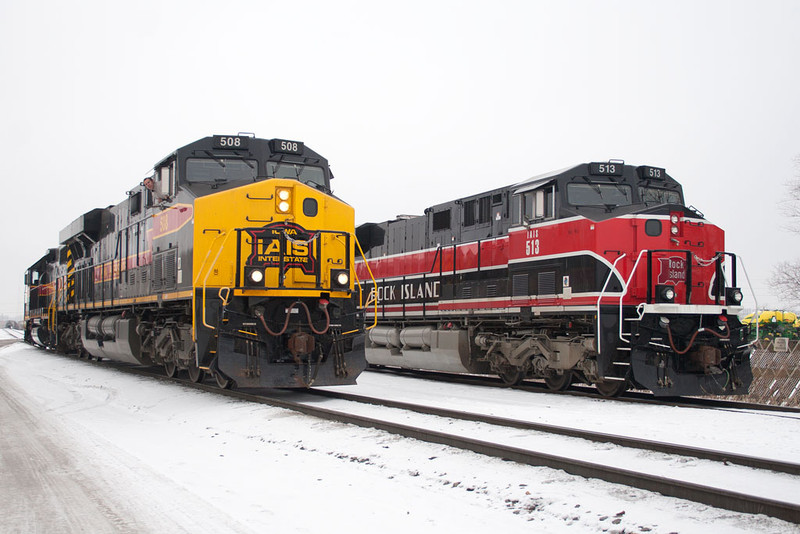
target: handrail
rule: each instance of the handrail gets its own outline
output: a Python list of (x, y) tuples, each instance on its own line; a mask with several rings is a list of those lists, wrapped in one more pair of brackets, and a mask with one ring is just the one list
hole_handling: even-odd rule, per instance
[[(204, 326), (212, 330), (216, 328), (212, 325), (208, 324), (206, 320), (206, 301), (207, 281), (211, 273), (211, 269), (217, 262), (228, 240), (235, 233), (222, 231), (214, 239), (209, 247), (205, 257), (198, 270), (193, 285), (193, 304), (192, 308), (193, 320), (193, 334), (195, 343), (197, 338), (196, 301), (196, 291), (194, 291), (199, 282), (200, 275), (205, 267), (217, 241), (224, 236), (225, 238), (222, 242), (210, 264), (202, 283), (202, 315), (201, 319)], [(375, 292), (377, 295), (377, 283), (369, 265), (365, 260), (365, 265), (372, 281)], [(359, 290), (359, 304), (363, 309), (367, 304), (363, 303), (363, 291), (356, 275), (356, 280)], [(377, 324), (377, 299), (374, 300), (374, 323), (366, 329), (374, 328)], [(353, 235), (355, 241), (362, 256), (364, 255), (361, 245), (357, 238)], [(226, 300), (221, 294), (222, 288), (219, 295), (221, 299)], [(357, 330), (342, 333), (345, 334), (356, 332)], [(353, 271), (355, 275), (355, 269)]]
[[(208, 248), (207, 253), (203, 261), (197, 271), (197, 274), (192, 286), (192, 309), (193, 341), (196, 342), (197, 336), (196, 305), (196, 287), (199, 280), (199, 277), (210, 255), (217, 240), (226, 235), (229, 237), (231, 234), (226, 232), (220, 231)], [(205, 285), (208, 275), (208, 273), (204, 281), (203, 298), (203, 324), (207, 327), (213, 329), (215, 328), (206, 323), (205, 318)], [(215, 258), (214, 263), (218, 257), (227, 239), (226, 237)]]
[[(640, 253), (629, 275), (619, 299), (619, 328), (618, 337), (624, 342), (629, 343), (631, 342), (623, 337), (623, 308), (622, 301), (628, 290), (631, 281), (639, 265), (642, 256), (646, 253), (651, 253), (651, 251), (647, 249), (643, 249)], [(648, 278), (648, 288), (650, 287), (651, 283)]]
[[(355, 235), (353, 235), (354, 239), (371, 280), (372, 280), (374, 291), (374, 320), (372, 325), (364, 329), (369, 330), (373, 328), (377, 325), (377, 319), (378, 315), (377, 306), (378, 299), (377, 298), (377, 283), (358, 239)], [(356, 278), (356, 282), (359, 288), (359, 306), (364, 309), (369, 303), (369, 298), (366, 303), (362, 301), (363, 297), (363, 291), (355, 268), (352, 268)], [(343, 335), (355, 332), (358, 330), (354, 330), (343, 333)]]
[(433, 273), (436, 265), (437, 259), (439, 260), (440, 270), (440, 275), (441, 273), (441, 262), (442, 264), (441, 256), (443, 247), (439, 244), (436, 249), (436, 253), (435, 253), (431, 267), (428, 273)]
[(56, 311), (58, 295), (56, 290), (53, 295), (53, 297), (48, 308), (48, 320), (49, 324), (48, 326), (55, 336), (56, 344), (58, 341), (57, 314), (57, 309)]
[[(756, 296), (751, 283), (744, 263), (740, 256), (737, 255), (736, 257), (739, 261), (741, 263), (741, 267), (744, 272), (752, 297), (756, 306), (754, 317), (756, 319), (759, 315), (759, 307)], [(759, 340), (759, 324), (756, 320), (756, 335), (753, 341), (745, 346), (750, 346)]]
[[(627, 280), (619, 297), (619, 323), (618, 338), (625, 343), (630, 344), (631, 341), (623, 337), (623, 305), (622, 301), (627, 294), (632, 280), (639, 266), (641, 260), (644, 254), (648, 254), (648, 267), (651, 261), (650, 256), (653, 252), (677, 252), (679, 251), (642, 249), (640, 252)], [(600, 303), (611, 275), (610, 273), (598, 299), (598, 332), (597, 339), (598, 353), (600, 353)], [(751, 293), (756, 304), (756, 310), (758, 310), (757, 300), (744, 264), (740, 257), (730, 253), (734, 262), (738, 259), (745, 274)], [(699, 266), (709, 265), (718, 259), (720, 255), (730, 254), (724, 252), (718, 253), (710, 260), (703, 260), (692, 253)], [(622, 254), (614, 263), (612, 270), (616, 264), (626, 254)], [(639, 318), (641, 319), (643, 312), (641, 308), (644, 304), (640, 304)], [(687, 264), (687, 269), (691, 270), (692, 266), (690, 260)], [(756, 339), (758, 339), (759, 328), (757, 324)], [(648, 279), (648, 289), (653, 281)], [(752, 342), (747, 345), (752, 345)]]
[[(607, 287), (610, 281), (612, 276), (615, 273), (619, 274), (616, 270), (617, 263), (628, 254), (624, 253), (616, 258), (612, 266), (598, 298), (597, 305), (597, 332), (596, 336), (597, 346), (597, 353), (601, 354), (601, 329), (600, 320), (601, 316), (600, 309), (601, 302)], [(623, 281), (624, 286), (623, 292), (627, 291), (627, 284)]]
[[(206, 323), (206, 300), (205, 296), (206, 294), (207, 280), (210, 274), (212, 268), (216, 263), (229, 237), (234, 234), (228, 232), (226, 237), (216, 254), (213, 261), (209, 267), (204, 278), (203, 283), (202, 300), (203, 298), (202, 311), (203, 316), (202, 318), (204, 326), (210, 329), (217, 329), (213, 326)], [(219, 237), (225, 233), (223, 232)]]

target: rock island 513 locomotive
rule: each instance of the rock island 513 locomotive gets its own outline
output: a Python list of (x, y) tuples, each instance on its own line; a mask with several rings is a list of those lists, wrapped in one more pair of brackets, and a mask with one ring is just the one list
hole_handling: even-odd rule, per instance
[(563, 389), (576, 379), (594, 385), (603, 395), (616, 395), (631, 387), (648, 389), (657, 395), (745, 394), (752, 380), (747, 332), (737, 317), (743, 296), (737, 285), (737, 257), (724, 250), (724, 232), (684, 203), (682, 188), (664, 169), (613, 162), (584, 164), (505, 187), (430, 207), (424, 215), (359, 226), (357, 233), (369, 263), (358, 263), (359, 277), (375, 274), (378, 326), (369, 331), (366, 352), (369, 364), (466, 373), (496, 373), (511, 385), (525, 378), (543, 378), (551, 389)]
[(60, 246), (50, 250), (26, 272), (26, 339), (51, 348), (131, 363), (163, 365), (170, 376), (185, 368), (194, 382), (210, 372), (220, 387), (302, 387), (314, 385), (352, 384), (366, 365), (363, 347), (363, 317), (354, 287), (354, 210), (330, 193), (331, 174), (327, 160), (300, 142), (238, 135), (206, 137), (180, 148), (155, 165), (153, 174), (129, 191), (123, 203), (87, 212), (60, 232)]

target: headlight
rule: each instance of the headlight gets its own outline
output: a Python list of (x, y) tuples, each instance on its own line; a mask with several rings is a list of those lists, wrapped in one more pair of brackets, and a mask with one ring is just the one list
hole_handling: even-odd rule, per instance
[(331, 271), (332, 286), (338, 288), (345, 288), (349, 289), (350, 278), (350, 274), (348, 270), (344, 269), (338, 269), (336, 270)]
[(677, 235), (679, 231), (679, 230), (677, 226), (671, 226), (671, 231), (672, 235)]
[(249, 286), (259, 286), (263, 287), (264, 283), (265, 275), (263, 269), (259, 267), (245, 267), (245, 284)]
[(743, 294), (739, 288), (726, 288), (725, 296), (726, 298), (726, 304), (731, 305), (740, 305), (743, 299)]
[(672, 303), (675, 298), (675, 291), (673, 287), (666, 285), (656, 285), (656, 301), (659, 303)]
[(282, 213), (288, 213), (291, 208), (291, 191), (288, 189), (277, 189), (276, 195), (278, 200), (277, 210)]
[(677, 215), (673, 214), (670, 218), (672, 224), (678, 225), (676, 224), (679, 222), (679, 218)]

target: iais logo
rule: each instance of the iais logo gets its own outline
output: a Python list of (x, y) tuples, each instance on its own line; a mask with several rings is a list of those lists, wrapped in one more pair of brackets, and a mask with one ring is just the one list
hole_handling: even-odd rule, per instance
[(290, 222), (280, 222), (267, 225), (259, 229), (246, 229), (247, 234), (251, 237), (251, 252), (246, 261), (247, 266), (280, 267), (282, 256), (284, 272), (292, 268), (300, 268), (304, 274), (311, 275), (315, 273), (317, 268), (317, 261), (313, 253), (313, 243), (319, 236), (318, 232), (306, 230), (300, 225)]

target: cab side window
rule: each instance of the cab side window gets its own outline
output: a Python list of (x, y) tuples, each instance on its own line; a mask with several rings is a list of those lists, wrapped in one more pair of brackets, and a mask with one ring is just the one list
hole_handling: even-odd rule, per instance
[(550, 186), (539, 189), (525, 192), (515, 196), (513, 203), (513, 217), (514, 223), (519, 224), (551, 219), (554, 217), (555, 210), (554, 201), (554, 186)]
[(156, 169), (151, 179), (153, 181), (146, 187), (147, 199), (147, 206), (153, 206), (168, 202), (174, 197), (176, 189), (174, 168), (176, 163), (172, 162), (172, 164)]
[(130, 215), (135, 215), (140, 213), (142, 208), (142, 191), (138, 191), (132, 195), (131, 194), (130, 201)]
[(161, 194), (164, 197), (172, 197), (175, 193), (175, 183), (174, 170), (175, 164), (174, 162), (169, 165), (161, 168), (157, 174), (156, 192)]

